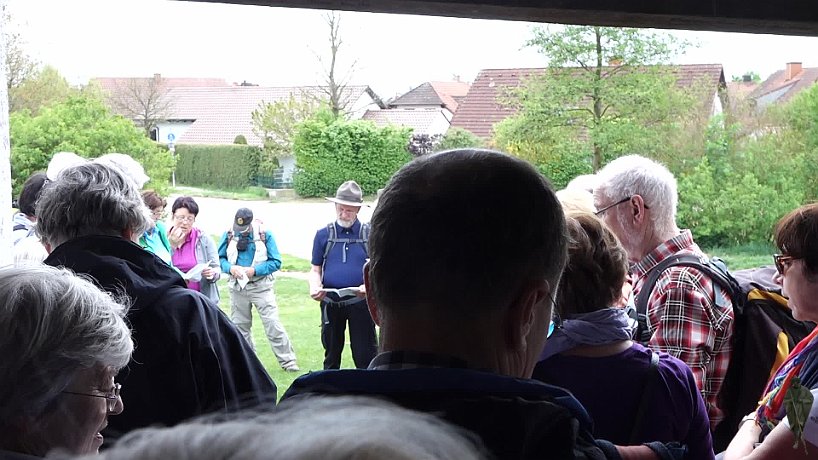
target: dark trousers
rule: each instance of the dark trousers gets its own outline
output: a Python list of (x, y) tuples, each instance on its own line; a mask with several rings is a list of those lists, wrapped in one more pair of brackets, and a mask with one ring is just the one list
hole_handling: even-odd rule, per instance
[(325, 301), (321, 301), (321, 314), (322, 318), (321, 331), (321, 339), (325, 352), (324, 369), (340, 369), (342, 353), (344, 348), (346, 323), (349, 322), (352, 354), (355, 366), (360, 369), (366, 368), (377, 353), (377, 344), (374, 323), (368, 310), (366, 300), (362, 299), (361, 301), (346, 305)]

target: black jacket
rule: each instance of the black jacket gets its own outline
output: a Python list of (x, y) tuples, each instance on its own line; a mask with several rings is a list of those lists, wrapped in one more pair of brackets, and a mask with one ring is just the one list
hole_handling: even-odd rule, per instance
[(478, 435), (489, 450), (499, 459), (576, 459), (597, 460), (607, 458), (591, 435), (591, 422), (583, 407), (565, 390), (538, 382), (467, 369), (441, 368), (421, 368), (397, 370), (335, 370), (310, 373), (295, 380), (282, 399), (309, 394), (337, 395), (342, 394), (381, 397), (407, 408), (435, 414)]
[(86, 236), (69, 241), (57, 247), (45, 261), (47, 265), (68, 267), (77, 273), (91, 275), (105, 291), (127, 294), (133, 303), (126, 317), (132, 328), (135, 347), (131, 362), (116, 378), (122, 385), (123, 413), (109, 418), (109, 426), (104, 435), (114, 439), (131, 430), (149, 425), (158, 424), (170, 426), (197, 415), (226, 409), (231, 410), (264, 401), (275, 401), (276, 387), (254, 353), (233, 324), (212, 302), (198, 292), (188, 289), (180, 275), (159, 259), (135, 244), (121, 238), (105, 236)]

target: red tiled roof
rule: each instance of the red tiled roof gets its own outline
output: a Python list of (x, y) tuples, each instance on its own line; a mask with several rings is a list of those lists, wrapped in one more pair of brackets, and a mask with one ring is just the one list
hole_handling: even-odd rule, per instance
[(441, 133), (439, 129), (435, 129), (436, 125), (448, 127), (449, 123), (441, 108), (433, 109), (399, 109), (375, 110), (369, 110), (364, 114), (363, 119), (372, 121), (380, 127), (389, 125), (402, 126), (412, 128), (414, 134), (425, 134), (432, 135), (445, 133), (445, 128)]
[[(501, 100), (505, 90), (518, 87), (524, 79), (534, 76), (543, 76), (548, 68), (515, 68), (513, 69), (485, 69), (480, 72), (473, 83), (466, 97), (460, 104), (451, 122), (451, 126), (465, 129), (482, 138), (487, 139), (493, 137), (493, 128), (495, 124), (515, 114), (516, 110), (503, 104)], [(677, 87), (691, 87), (696, 81), (713, 88), (714, 94), (720, 86), (724, 84), (722, 65), (718, 64), (699, 64), (695, 65), (687, 65), (669, 66), (677, 79)]]
[(414, 106), (429, 106), (444, 107), (453, 113), (457, 110), (459, 100), (465, 97), (471, 84), (463, 82), (426, 82), (393, 100), (389, 105), (393, 107)]
[(750, 94), (760, 86), (760, 83), (752, 81), (747, 82), (743, 81), (731, 81), (726, 83), (728, 98), (730, 105), (733, 110), (737, 109), (740, 104), (748, 100)]
[[(226, 144), (232, 143), (238, 134), (244, 135), (250, 145), (262, 145), (261, 139), (252, 132), (252, 113), (262, 102), (271, 103), (288, 99), (291, 94), (298, 98), (306, 94), (315, 97), (322, 97), (319, 87), (270, 87), (248, 86), (232, 86), (220, 88), (173, 88), (168, 91), (168, 98), (172, 100), (172, 112), (169, 116), (168, 120), (196, 120), (179, 138), (177, 143)], [(347, 86), (349, 101), (358, 101), (364, 93), (371, 91), (368, 86)], [(353, 107), (352, 110), (360, 110), (364, 107)]]
[(818, 82), (818, 68), (802, 68), (801, 72), (790, 79), (786, 79), (786, 69), (779, 70), (774, 73), (758, 86), (755, 90), (750, 93), (750, 97), (757, 100), (762, 100), (767, 99), (765, 105), (770, 103), (783, 102), (790, 100), (794, 95)]
[(104, 90), (112, 93), (117, 91), (118, 88), (127, 87), (130, 83), (146, 84), (151, 80), (155, 79), (160, 80), (164, 88), (193, 87), (220, 87), (233, 86), (225, 80), (217, 78), (167, 78), (157, 75), (153, 77), (141, 78), (121, 78), (101, 77), (91, 79), (91, 82), (98, 84)]

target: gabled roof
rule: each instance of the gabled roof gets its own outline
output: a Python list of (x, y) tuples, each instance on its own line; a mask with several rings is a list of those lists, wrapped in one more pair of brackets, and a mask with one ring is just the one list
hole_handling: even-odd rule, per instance
[(470, 84), (463, 82), (426, 82), (404, 94), (389, 103), (390, 107), (420, 106), (439, 107), (447, 108), (452, 113), (456, 112), (459, 103), (467, 94), (469, 90)]
[(758, 101), (759, 106), (767, 105), (772, 103), (785, 102), (801, 91), (810, 87), (818, 81), (818, 68), (802, 68), (800, 72), (788, 79), (786, 69), (779, 70), (774, 73), (758, 86), (749, 96)]
[(434, 128), (437, 126), (444, 126), (448, 129), (449, 121), (442, 108), (430, 109), (398, 109), (378, 110), (369, 110), (364, 114), (363, 119), (372, 121), (377, 125), (382, 127), (389, 125), (408, 127), (413, 129), (413, 134), (424, 134), (433, 135), (446, 133)]
[[(543, 76), (549, 68), (514, 68), (512, 69), (485, 69), (480, 72), (473, 83), (466, 97), (460, 104), (451, 122), (451, 126), (465, 129), (482, 138), (487, 139), (493, 137), (493, 125), (515, 114), (517, 109), (507, 106), (500, 100), (508, 89), (519, 87), (525, 79), (535, 76)], [(699, 64), (689, 65), (668, 66), (675, 75), (678, 87), (689, 87), (698, 82), (713, 88), (714, 93), (724, 87), (725, 81), (721, 64)]]
[(146, 85), (152, 80), (156, 80), (161, 81), (163, 88), (194, 87), (222, 87), (233, 86), (225, 80), (217, 78), (166, 78), (156, 73), (153, 77), (141, 78), (134, 78), (104, 77), (94, 78), (90, 81), (97, 84), (104, 90), (113, 93), (122, 88), (134, 83), (142, 85)]
[[(244, 135), (250, 145), (261, 145), (262, 141), (253, 133), (251, 113), (263, 102), (270, 103), (286, 100), (292, 95), (298, 99), (305, 96), (320, 98), (323, 93), (316, 86), (288, 87), (232, 86), (219, 88), (173, 88), (168, 91), (168, 98), (173, 101), (171, 114), (167, 117), (169, 121), (178, 120), (196, 120), (179, 138), (177, 143), (226, 144), (232, 143), (238, 134)], [(353, 103), (361, 99), (364, 94), (369, 94), (373, 100), (377, 97), (368, 86), (348, 86), (346, 98)], [(350, 107), (354, 111), (363, 109), (363, 107)]]

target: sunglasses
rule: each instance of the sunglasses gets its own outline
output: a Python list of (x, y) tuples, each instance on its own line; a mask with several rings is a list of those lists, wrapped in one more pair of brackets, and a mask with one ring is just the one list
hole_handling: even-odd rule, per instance
[(774, 254), (773, 257), (775, 266), (777, 271), (780, 275), (784, 275), (786, 270), (790, 267), (792, 263), (796, 258), (787, 255), (779, 254)]

